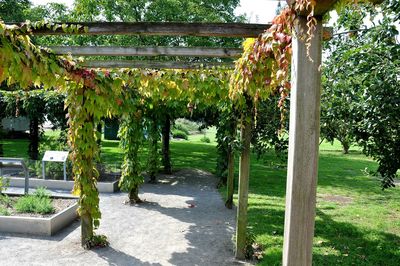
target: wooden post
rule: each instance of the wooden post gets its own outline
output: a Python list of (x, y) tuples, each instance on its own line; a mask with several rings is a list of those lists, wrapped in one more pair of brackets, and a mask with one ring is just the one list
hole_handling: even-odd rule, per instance
[(289, 266), (293, 265), (300, 266), (312, 265), (312, 249), (314, 230), (316, 195), (318, 156), (320, 107), (321, 74), (319, 69), (321, 62), (322, 20), (318, 20), (309, 52), (313, 62), (309, 59), (304, 41), (295, 37), (298, 32), (307, 32), (306, 17), (297, 17), (299, 23), (295, 27), (296, 34), (293, 35), (292, 86), (290, 111), (289, 144), (286, 198), (285, 225), (284, 233), (283, 266)]
[(172, 174), (172, 170), (170, 154), (170, 144), (171, 118), (169, 114), (167, 112), (164, 117), (164, 123), (162, 129), (162, 160), (164, 171), (164, 173), (169, 175)]
[(88, 239), (92, 238), (94, 234), (93, 227), (93, 221), (92, 217), (89, 212), (85, 212), (84, 214), (81, 214), (81, 245), (86, 248), (90, 248), (91, 247), (87, 246), (88, 242)]
[(233, 205), (234, 184), (234, 153), (232, 148), (231, 146), (228, 150), (228, 165), (227, 184), (227, 197), (225, 205), (227, 208), (232, 209)]
[(236, 259), (245, 259), (245, 255), (247, 230), (247, 216), (248, 194), (249, 181), (250, 159), (250, 149), (252, 120), (251, 109), (250, 111), (244, 115), (242, 117), (241, 140), (243, 145), (243, 149), (241, 154), (239, 168), (238, 206), (237, 215), (236, 238)]

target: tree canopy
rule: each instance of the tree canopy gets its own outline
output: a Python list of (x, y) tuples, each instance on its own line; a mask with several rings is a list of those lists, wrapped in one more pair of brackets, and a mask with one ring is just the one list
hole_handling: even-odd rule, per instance
[[(379, 165), (377, 172), (382, 178), (382, 184), (384, 188), (394, 186), (394, 179), (400, 166), (400, 151), (399, 147), (400, 123), (398, 116), (400, 105), (400, 47), (396, 39), (399, 33), (395, 25), (398, 18), (399, 4), (395, 1), (388, 1), (381, 10), (370, 5), (361, 5), (356, 9), (344, 8), (339, 17), (338, 24), (339, 30), (347, 33), (338, 35), (329, 42), (329, 57), (325, 64), (324, 71), (324, 85), (322, 105), (322, 133), (329, 139), (338, 138), (342, 143), (356, 141), (361, 145), (366, 154), (378, 161)], [(366, 18), (371, 20), (366, 28), (363, 22)], [(380, 13), (383, 18), (378, 18)]]

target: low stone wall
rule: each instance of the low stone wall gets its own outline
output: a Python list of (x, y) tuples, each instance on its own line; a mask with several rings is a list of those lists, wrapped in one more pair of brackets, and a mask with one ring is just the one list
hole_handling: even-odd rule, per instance
[[(70, 191), (73, 189), (74, 181), (55, 180), (31, 178), (29, 180), (29, 188), (45, 187), (49, 189), (64, 190)], [(98, 182), (97, 185), (99, 192), (104, 193), (113, 193), (119, 191), (118, 180), (113, 182)], [(10, 181), (9, 187), (24, 187), (25, 182), (25, 178), (19, 177), (7, 177)]]

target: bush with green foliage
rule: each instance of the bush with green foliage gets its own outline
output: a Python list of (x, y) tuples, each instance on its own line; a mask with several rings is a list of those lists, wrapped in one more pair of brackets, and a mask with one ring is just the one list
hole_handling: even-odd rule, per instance
[(0, 194), (0, 215), (9, 216), (10, 214), (10, 213), (7, 208), (11, 207), (11, 205), (12, 203), (10, 198), (5, 194)]
[(0, 215), (5, 216), (9, 216), (10, 215), (9, 211), (5, 208), (1, 206), (0, 207)]
[(0, 177), (0, 196), (2, 193), (4, 189), (5, 191), (8, 186), (9, 184), (9, 179), (5, 178), (1, 176)]
[(25, 213), (30, 213), (47, 214), (54, 213), (55, 210), (52, 204), (52, 201), (50, 197), (50, 193), (44, 188), (38, 188), (33, 195), (26, 195), (19, 198), (15, 204), (15, 208), (18, 212)]
[(211, 142), (209, 137), (208, 137), (204, 135), (200, 140), (202, 142), (206, 143), (210, 143)]
[(174, 130), (173, 128), (172, 133), (173, 138), (183, 139), (188, 140), (188, 134), (181, 130), (175, 129)]
[(175, 124), (173, 127), (174, 130), (178, 130), (182, 131), (186, 134), (188, 135), (190, 134), (188, 129), (185, 125), (181, 124)]
[(286, 99), (284, 103), (285, 107), (285, 112), (281, 113), (279, 106), (275, 103), (279, 101), (279, 95), (273, 95), (268, 99), (260, 101), (257, 107), (257, 117), (254, 129), (252, 131), (252, 140), (253, 150), (256, 154), (258, 159), (259, 159), (270, 150), (274, 150), (277, 155), (281, 158), (283, 163), (287, 161), (287, 154), (289, 142), (287, 133), (289, 129), (289, 119), (290, 99)]
[(87, 240), (84, 246), (85, 249), (98, 248), (106, 247), (109, 246), (109, 243), (106, 236), (104, 235), (94, 235), (88, 239)]
[(173, 126), (173, 129), (177, 129), (183, 131), (188, 135), (192, 132), (199, 132), (200, 130), (201, 125), (199, 123), (183, 118), (178, 118), (180, 119), (176, 119)]

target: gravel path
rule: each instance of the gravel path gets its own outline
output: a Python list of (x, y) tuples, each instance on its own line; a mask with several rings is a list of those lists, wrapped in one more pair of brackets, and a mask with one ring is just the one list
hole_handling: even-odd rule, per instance
[(154, 185), (146, 184), (142, 186), (140, 197), (147, 201), (142, 205), (131, 206), (122, 204), (127, 195), (122, 193), (112, 194), (101, 194), (101, 200), (100, 204), (103, 218), (98, 233), (107, 235), (111, 245), (107, 248), (89, 251), (83, 250), (80, 246), (80, 229), (78, 221), (53, 237), (37, 237), (7, 234), (0, 234), (0, 251), (1, 265), (176, 265), (238, 265), (243, 263), (234, 260), (232, 236), (234, 232), (235, 210), (229, 210), (225, 208), (219, 193), (215, 188), (216, 178), (209, 173), (198, 170), (182, 170), (171, 176), (159, 176), (159, 183)]

